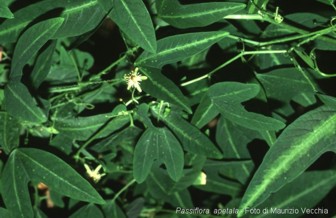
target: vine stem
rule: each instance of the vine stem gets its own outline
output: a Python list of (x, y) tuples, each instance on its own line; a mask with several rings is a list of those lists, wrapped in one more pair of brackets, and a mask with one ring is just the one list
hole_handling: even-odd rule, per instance
[(221, 69), (235, 61), (240, 58), (246, 55), (250, 55), (265, 54), (280, 54), (287, 53), (287, 50), (266, 50), (264, 51), (243, 51), (229, 60), (225, 62), (221, 65), (217, 67), (216, 68), (205, 75), (202, 76), (186, 82), (182, 83), (181, 86), (187, 86), (191, 84), (210, 77), (212, 75)]
[(131, 186), (137, 181), (134, 179), (132, 180), (121, 189), (117, 192), (115, 196), (113, 197), (112, 202), (115, 202), (118, 197)]

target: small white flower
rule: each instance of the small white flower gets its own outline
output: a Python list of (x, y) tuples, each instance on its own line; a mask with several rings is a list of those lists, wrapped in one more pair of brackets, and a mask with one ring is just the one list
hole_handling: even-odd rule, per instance
[(87, 164), (84, 164), (84, 166), (86, 170), (86, 172), (90, 178), (92, 178), (94, 182), (98, 182), (102, 177), (106, 175), (105, 173), (99, 173), (99, 172), (102, 167), (102, 165), (98, 165), (93, 171)]
[(124, 78), (127, 83), (127, 90), (131, 90), (129, 89), (134, 88), (138, 90), (138, 92), (142, 92), (142, 90), (140, 86), (140, 82), (147, 79), (147, 77), (146, 76), (142, 76), (138, 71), (139, 71), (139, 68), (136, 67), (135, 69), (131, 71), (132, 72), (124, 76)]

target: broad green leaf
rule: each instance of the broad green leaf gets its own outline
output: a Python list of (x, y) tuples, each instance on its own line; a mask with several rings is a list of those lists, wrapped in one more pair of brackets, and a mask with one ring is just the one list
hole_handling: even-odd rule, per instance
[(19, 146), (20, 133), (20, 129), (21, 127), (19, 123), (15, 118), (11, 116), (6, 112), (0, 112), (0, 121), (1, 119), (0, 126), (0, 144), (1, 148), (5, 151), (6, 154), (8, 154), (15, 148)]
[(171, 36), (161, 39), (157, 43), (157, 53), (144, 52), (139, 56), (135, 63), (136, 66), (150, 66), (154, 67), (159, 68), (166, 64), (174, 63), (196, 54), (205, 50), (220, 40), (229, 35), (227, 32), (217, 31), (209, 32), (189, 33)]
[(102, 212), (98, 207), (93, 204), (89, 204), (87, 205), (82, 207), (73, 213), (69, 218), (82, 218), (86, 217), (87, 218), (91, 217), (100, 218), (104, 218), (104, 216)]
[(184, 163), (183, 151), (180, 144), (173, 134), (169, 130), (165, 128), (148, 128), (143, 134), (139, 140), (134, 150), (133, 169), (134, 178), (140, 183), (144, 181), (147, 177), (151, 169), (154, 162), (162, 162), (166, 167), (169, 175), (173, 180), (177, 181), (182, 175)]
[(12, 153), (7, 161), (3, 171), (1, 175), (1, 194), (6, 207), (13, 218), (34, 218), (33, 210), (28, 189), (29, 176), (26, 171), (22, 162), (18, 159), (16, 150)]
[(94, 189), (88, 181), (87, 181), (70, 166), (61, 159), (54, 155), (48, 152), (33, 148), (20, 148), (15, 151), (16, 155), (20, 162), (22, 162), (27, 174), (32, 181), (36, 181), (45, 183), (49, 188), (64, 195), (72, 198), (78, 200), (94, 203), (100, 204), (104, 204), (105, 202), (101, 197), (98, 192)]
[(10, 217), (10, 213), (9, 210), (2, 208), (0, 208), (0, 217)]
[(160, 0), (156, 2), (156, 5), (159, 17), (168, 23), (175, 27), (180, 28), (203, 27), (224, 19), (225, 16), (232, 14), (238, 11), (243, 9), (246, 5), (241, 3), (225, 2), (198, 3), (186, 5), (182, 5), (176, 0)]
[(192, 153), (202, 155), (213, 158), (221, 158), (222, 154), (209, 138), (205, 135), (197, 128), (185, 120), (177, 113), (173, 111), (166, 111), (162, 113), (158, 108), (152, 108), (154, 115), (160, 119), (162, 119), (175, 134), (186, 150)]
[(13, 57), (10, 78), (16, 80), (20, 81), (22, 76), (22, 72), (23, 68), (29, 61), (39, 50), (55, 33), (59, 28), (62, 24), (64, 20), (63, 18), (54, 18), (52, 19), (46, 20), (38, 23), (34, 25), (24, 32), (17, 42), (14, 52)]
[[(336, 183), (336, 176), (335, 171), (331, 170), (326, 171), (314, 171), (306, 172), (302, 174), (296, 179), (286, 185), (278, 191), (270, 196), (271, 197), (257, 208), (268, 208), (279, 209), (283, 211), (287, 208), (293, 208), (297, 209), (306, 208), (313, 208), (329, 193), (331, 189), (335, 187)], [(282, 214), (281, 218), (282, 217), (294, 217), (290, 214)], [(267, 214), (262, 214), (256, 217), (260, 218), (267, 216)], [(300, 209), (300, 215), (304, 215)]]
[(251, 112), (246, 111), (246, 110), (241, 103), (250, 99), (256, 96), (259, 92), (259, 86), (255, 84), (244, 84), (236, 82), (223, 82), (221, 83), (217, 83), (210, 87), (208, 93), (213, 102), (217, 108), (221, 113), (222, 116), (231, 121), (247, 128), (256, 130), (260, 131), (271, 130), (278, 130), (282, 129), (285, 125), (281, 122), (273, 118), (269, 117), (259, 114)]
[(104, 10), (101, 5), (97, 0), (78, 1), (58, 0), (57, 1), (51, 0), (46, 0), (32, 4), (19, 10), (14, 13), (15, 18), (3, 22), (0, 26), (0, 37), (3, 42), (15, 42), (17, 38), (26, 27), (31, 25), (34, 20), (42, 15), (46, 15), (50, 12), (49, 16), (53, 16), (55, 12), (60, 13), (60, 17), (65, 19), (62, 25), (54, 36), (54, 38), (68, 37), (80, 35), (93, 29), (101, 22), (105, 15)]
[(161, 100), (163, 100), (181, 107), (183, 109), (189, 113), (191, 113), (192, 112), (187, 98), (186, 98), (180, 90), (177, 85), (176, 85), (170, 80), (161, 73), (159, 69), (151, 68), (141, 68), (141, 72), (142, 72), (149, 78), (146, 80), (142, 81), (141, 86), (145, 92), (149, 93), (152, 96), (157, 98)]
[(157, 48), (156, 41), (155, 31), (148, 11), (147, 10), (145, 5), (142, 0), (114, 0), (113, 9), (110, 15), (112, 19), (127, 36), (134, 42), (147, 51), (151, 53), (155, 53)]
[(305, 170), (318, 158), (324, 153), (328, 151), (332, 151), (335, 144), (336, 115), (335, 110), (327, 107), (321, 107), (303, 115), (296, 120), (285, 129), (279, 137), (274, 145), (269, 150), (264, 158), (262, 163), (253, 177), (245, 193), (239, 208), (254, 207), (258, 205), (268, 198), (271, 193), (277, 191), (286, 184), (292, 181), (301, 174)]
[(46, 115), (42, 111), (36, 104), (35, 100), (30, 94), (28, 90), (22, 83), (17, 82), (7, 83), (7, 85), (5, 88), (5, 103), (6, 111), (11, 115), (21, 120), (30, 122), (35, 123), (44, 123), (47, 119)]
[(2, 6), (3, 2), (0, 6), (0, 16), (1, 18), (12, 19), (14, 18), (14, 15), (13, 14), (7, 6), (3, 5)]
[(201, 128), (215, 118), (219, 113), (219, 111), (218, 110), (209, 97), (210, 96), (204, 95), (193, 116), (191, 122), (194, 125), (199, 128)]

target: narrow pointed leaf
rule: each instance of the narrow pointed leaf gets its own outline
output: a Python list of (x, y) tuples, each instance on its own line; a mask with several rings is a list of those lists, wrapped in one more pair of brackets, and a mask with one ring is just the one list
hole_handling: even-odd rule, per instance
[(243, 9), (246, 5), (241, 3), (225, 2), (198, 3), (186, 5), (182, 5), (176, 0), (159, 0), (156, 4), (159, 17), (168, 23), (175, 27), (180, 28), (203, 27), (224, 19), (225, 16), (232, 14), (238, 11)]
[(209, 138), (205, 135), (197, 128), (189, 123), (181, 117), (178, 113), (171, 111), (165, 114), (153, 108), (154, 115), (160, 119), (162, 119), (175, 134), (182, 144), (186, 150), (192, 153), (214, 158), (221, 158), (222, 154)]
[(7, 209), (13, 218), (34, 218), (33, 209), (31, 203), (28, 187), (29, 178), (21, 161), (17, 157), (17, 152), (15, 151), (11, 153), (11, 154), (7, 162), (1, 175), (1, 194)]
[(35, 100), (30, 94), (28, 90), (22, 83), (17, 82), (13, 82), (6, 85), (4, 93), (5, 93), (5, 103), (6, 109), (9, 114), (18, 118), (22, 120), (34, 123), (44, 123), (47, 119), (46, 115), (42, 111), (36, 104)]
[(110, 15), (112, 19), (127, 36), (134, 42), (147, 51), (151, 53), (155, 53), (157, 48), (156, 41), (155, 31), (148, 11), (147, 10), (145, 5), (142, 0), (113, 0), (114, 7)]
[(318, 158), (324, 153), (328, 151), (332, 151), (335, 144), (336, 118), (336, 110), (326, 107), (322, 107), (305, 114), (300, 117), (286, 128), (271, 148), (267, 153), (262, 163), (253, 177), (243, 198), (239, 208), (254, 207), (261, 203), (268, 198), (271, 193), (275, 192), (288, 183), (292, 181), (301, 174)]
[(181, 107), (183, 109), (189, 113), (191, 113), (192, 112), (187, 98), (186, 98), (180, 90), (177, 85), (176, 85), (170, 80), (161, 73), (159, 69), (151, 68), (141, 68), (141, 72), (142, 72), (149, 78), (146, 80), (142, 81), (141, 86), (145, 92), (149, 93), (152, 96), (157, 98), (161, 100), (163, 100)]
[(55, 38), (75, 36), (80, 35), (93, 29), (98, 25), (105, 16), (105, 12), (100, 3), (96, 0), (79, 1), (57, 0), (58, 1), (50, 0), (43, 1), (32, 4), (19, 10), (14, 13), (15, 19), (9, 19), (0, 24), (0, 37), (2, 42), (15, 42), (20, 34), (28, 26), (37, 18), (42, 15), (46, 15), (49, 11), (53, 15), (59, 12), (59, 16), (65, 19), (63, 24), (55, 35)]
[(157, 42), (157, 53), (144, 52), (140, 55), (136, 61), (135, 65), (140, 66), (150, 66), (158, 68), (161, 68), (163, 65), (176, 62), (184, 59), (205, 50), (228, 35), (228, 32), (217, 31), (212, 32), (208, 32), (190, 33), (171, 36), (162, 39)]
[(49, 188), (66, 196), (79, 200), (93, 203), (104, 204), (105, 202), (101, 197), (98, 192), (94, 189), (88, 181), (87, 181), (71, 167), (61, 159), (54, 155), (48, 152), (33, 148), (21, 148), (16, 150), (17, 156), (23, 164), (25, 169), (31, 180), (45, 183)]
[(144, 181), (148, 176), (153, 164), (155, 161), (162, 162), (167, 168), (168, 173), (171, 178), (176, 181), (182, 176), (182, 172), (184, 164), (183, 151), (180, 144), (173, 134), (169, 130), (165, 128), (148, 128), (139, 140), (136, 146), (134, 153), (134, 158), (133, 162), (134, 170), (134, 176), (136, 180), (140, 183)]
[(20, 81), (22, 76), (22, 72), (23, 68), (29, 61), (39, 50), (55, 33), (62, 24), (64, 20), (63, 18), (56, 18), (52, 19), (46, 20), (36, 24), (23, 33), (19, 39), (16, 45), (13, 56), (10, 78)]
[[(312, 171), (306, 172), (302, 174), (296, 179), (286, 185), (277, 192), (271, 195), (269, 199), (257, 207), (260, 208), (268, 208), (279, 209), (283, 211), (287, 208), (303, 209), (306, 208), (314, 208), (330, 191), (336, 184), (336, 176), (335, 171), (331, 170), (326, 171)], [(282, 217), (292, 217), (292, 215), (288, 214), (282, 214)], [(267, 214), (262, 214), (257, 218), (265, 217)], [(299, 210), (300, 214), (302, 213), (302, 210)]]
[(7, 113), (8, 112), (0, 112), (0, 121), (1, 119), (0, 126), (0, 145), (5, 152), (5, 153), (9, 154), (11, 150), (19, 146), (20, 128), (21, 127), (18, 121)]

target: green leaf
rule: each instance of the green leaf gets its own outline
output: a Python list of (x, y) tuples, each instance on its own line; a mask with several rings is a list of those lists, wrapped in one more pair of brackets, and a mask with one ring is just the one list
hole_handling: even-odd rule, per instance
[(82, 207), (72, 214), (69, 218), (82, 218), (87, 217), (87, 218), (91, 217), (100, 218), (104, 218), (104, 216), (100, 209), (96, 206), (93, 204), (89, 204), (87, 205)]
[(101, 197), (97, 191), (80, 175), (70, 166), (61, 159), (54, 155), (48, 152), (33, 148), (20, 148), (15, 151), (16, 155), (22, 163), (25, 169), (31, 180), (45, 183), (49, 188), (66, 196), (79, 200), (93, 203), (104, 204), (105, 202)]
[(7, 155), (8, 154), (15, 148), (19, 146), (20, 132), (20, 127), (21, 127), (19, 123), (15, 118), (10, 116), (7, 112), (0, 112), (0, 121), (1, 119), (0, 126), (0, 145)]
[(1, 208), (0, 209), (0, 217), (10, 217), (10, 213), (7, 209)]
[(108, 117), (111, 114), (100, 114), (87, 117), (65, 118), (56, 119), (55, 123), (54, 128), (58, 131), (63, 135), (74, 139), (81, 140), (87, 140), (90, 136), (103, 128), (101, 132), (97, 136), (97, 138), (101, 138), (106, 136), (119, 129), (129, 122), (129, 117), (126, 115), (122, 115), (112, 119)]
[(7, 84), (5, 88), (5, 101), (6, 111), (11, 115), (21, 120), (30, 122), (35, 123), (44, 123), (47, 119), (46, 115), (42, 111), (36, 104), (35, 100), (30, 94), (28, 90), (22, 83), (16, 82), (12, 82)]
[(14, 15), (13, 14), (7, 6), (1, 4), (0, 7), (0, 16), (1, 18), (12, 19), (14, 18)]
[(197, 127), (200, 128), (207, 124), (216, 117), (219, 113), (218, 109), (217, 108), (212, 102), (208, 95), (204, 95), (192, 118), (191, 123)]
[(201, 52), (205, 50), (228, 35), (228, 32), (217, 31), (212, 32), (208, 32), (190, 33), (171, 36), (161, 39), (157, 43), (157, 52), (154, 54), (146, 51), (141, 54), (138, 58), (135, 63), (136, 66), (150, 66), (154, 67), (159, 68), (166, 64), (174, 63)]
[(169, 175), (173, 180), (177, 181), (182, 175), (184, 163), (183, 151), (180, 144), (173, 134), (169, 130), (165, 128), (152, 128), (147, 129), (143, 134), (139, 140), (135, 148), (134, 152), (133, 167), (133, 171), (134, 177), (138, 183), (143, 182), (148, 176), (154, 162), (160, 162), (164, 163), (167, 169)]
[(52, 37), (62, 24), (64, 20), (63, 18), (55, 18), (40, 22), (34, 25), (24, 32), (17, 42), (14, 52), (13, 57), (10, 78), (16, 80), (20, 81), (22, 76), (22, 72), (24, 65), (28, 63), (30, 59), (34, 56), (45, 43)]
[(324, 153), (332, 150), (335, 145), (336, 111), (327, 107), (322, 107), (302, 115), (285, 129), (279, 137), (276, 142), (267, 153), (262, 163), (253, 177), (245, 193), (241, 203), (240, 208), (253, 207), (261, 203), (268, 198), (271, 193), (276, 191), (299, 176), (306, 169), (319, 157)]
[(28, 190), (29, 177), (25, 169), (23, 164), (17, 156), (16, 150), (12, 152), (7, 162), (1, 175), (1, 194), (7, 209), (13, 218), (34, 218), (33, 211)]
[(180, 141), (186, 150), (192, 153), (206, 156), (212, 158), (221, 158), (222, 156), (221, 152), (218, 149), (208, 137), (202, 133), (199, 129), (192, 125), (181, 117), (178, 113), (172, 111), (167, 114), (162, 114), (158, 108), (152, 108), (152, 111), (156, 117), (163, 120), (168, 126), (173, 131)]
[[(326, 171), (314, 171), (306, 172), (302, 174), (296, 179), (290, 183), (286, 185), (278, 191), (271, 195), (269, 199), (257, 208), (271, 208), (283, 210), (286, 208), (293, 208), (297, 209), (302, 208), (314, 208), (330, 191), (336, 184), (336, 176), (335, 171), (331, 170)], [(258, 218), (266, 216), (266, 214), (258, 216)], [(287, 218), (292, 215), (287, 214)], [(300, 215), (302, 212), (300, 209)]]
[(189, 113), (191, 113), (192, 112), (187, 98), (186, 98), (177, 86), (170, 80), (161, 73), (159, 69), (151, 68), (141, 68), (141, 72), (142, 72), (149, 78), (146, 80), (142, 81), (141, 86), (145, 92), (149, 93), (152, 96), (157, 98), (161, 100), (163, 100), (181, 107), (183, 109)]
[(151, 18), (147, 10), (145, 5), (142, 0), (114, 0), (113, 3), (114, 8), (110, 14), (111, 18), (128, 37), (134, 42), (147, 51), (151, 53), (155, 53), (157, 48), (156, 42), (156, 38), (154, 28), (152, 23)]
[(199, 3), (186, 5), (182, 5), (176, 0), (158, 0), (156, 4), (159, 17), (168, 23), (175, 27), (180, 28), (203, 27), (224, 19), (225, 16), (232, 14), (238, 11), (243, 9), (247, 5), (240, 3), (224, 2)]
[(30, 73), (30, 77), (32, 81), (33, 86), (37, 89), (42, 83), (49, 73), (52, 63), (52, 59), (54, 51), (55, 53), (56, 42), (53, 42), (43, 51), (39, 55), (37, 59), (31, 74)]
[(220, 111), (222, 116), (231, 121), (247, 128), (254, 129), (259, 131), (270, 130), (279, 130), (285, 127), (285, 124), (273, 118), (264, 116), (264, 115), (246, 111), (246, 110), (241, 103), (250, 99), (256, 96), (259, 92), (259, 86), (255, 84), (244, 84), (236, 82), (223, 82), (221, 83), (217, 83), (210, 87), (208, 93), (216, 107)]
[(68, 37), (80, 35), (93, 29), (101, 22), (105, 15), (105, 13), (100, 3), (96, 0), (79, 1), (57, 0), (58, 1), (50, 0), (46, 0), (32, 4), (19, 10), (14, 13), (15, 19), (5, 20), (0, 26), (0, 37), (3, 42), (15, 42), (17, 38), (26, 27), (31, 25), (34, 20), (40, 16), (48, 14), (49, 11), (51, 17), (55, 12), (59, 12), (61, 17), (65, 19), (59, 30), (54, 36), (55, 38)]
[(124, 212), (122, 210), (117, 204), (115, 201), (111, 201), (101, 206), (104, 214), (106, 218), (126, 218), (126, 216)]

